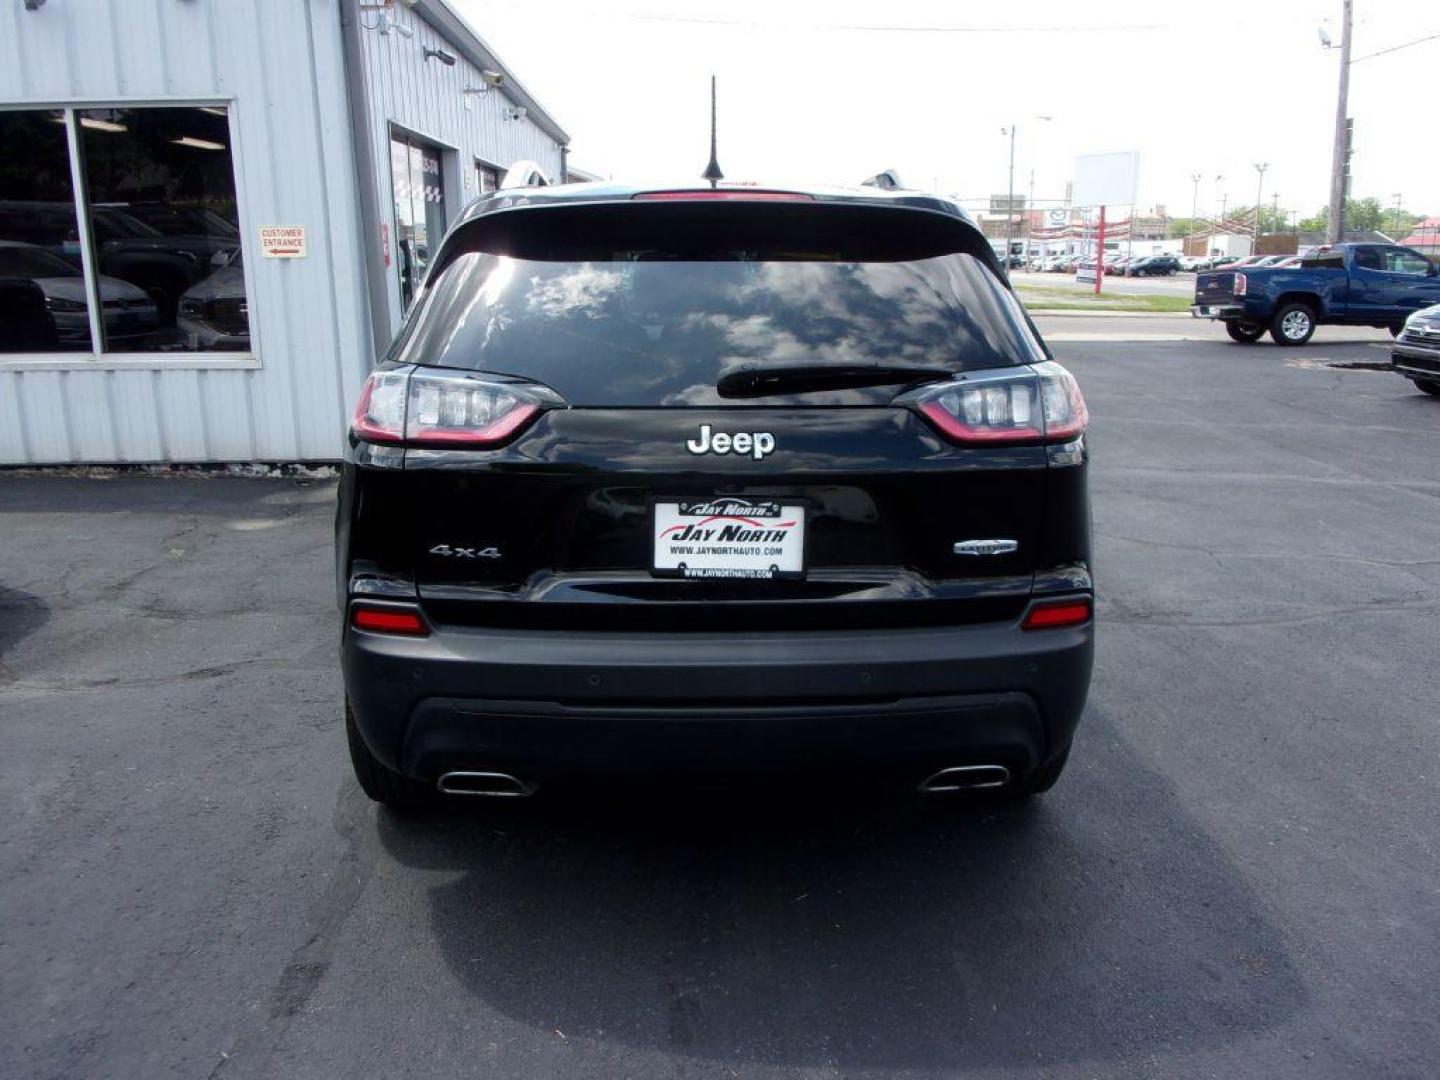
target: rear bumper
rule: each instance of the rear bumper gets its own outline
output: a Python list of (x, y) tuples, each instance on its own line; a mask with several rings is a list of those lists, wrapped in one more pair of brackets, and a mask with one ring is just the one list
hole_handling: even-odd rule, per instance
[(1198, 303), (1191, 306), (1190, 310), (1193, 317), (1200, 318), (1223, 319), (1238, 319), (1246, 317), (1246, 310), (1243, 305), (1232, 303), (1218, 303), (1204, 304)]
[(380, 761), (407, 775), (428, 780), (451, 768), (491, 769), (537, 780), (628, 774), (841, 771), (910, 775), (931, 767), (998, 762), (1022, 773), (1047, 762), (1067, 748), (1088, 694), (1093, 654), (1093, 626), (1030, 632), (1010, 623), (944, 628), (736, 635), (563, 633), (442, 627), (425, 639), (345, 630), (342, 653), (346, 688), (361, 736)]

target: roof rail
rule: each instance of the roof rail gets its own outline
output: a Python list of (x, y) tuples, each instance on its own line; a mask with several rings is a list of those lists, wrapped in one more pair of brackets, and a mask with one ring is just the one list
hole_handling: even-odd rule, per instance
[(888, 169), (862, 181), (862, 186), (875, 187), (884, 190), (902, 190), (905, 186), (894, 169)]

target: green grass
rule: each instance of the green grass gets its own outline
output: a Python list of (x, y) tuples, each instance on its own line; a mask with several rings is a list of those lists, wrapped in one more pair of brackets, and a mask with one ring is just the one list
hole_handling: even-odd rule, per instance
[(1188, 313), (1192, 300), (1185, 296), (1154, 294), (1129, 294), (1103, 293), (1099, 296), (1088, 290), (1018, 285), (1016, 291), (1030, 312), (1043, 312), (1047, 310)]

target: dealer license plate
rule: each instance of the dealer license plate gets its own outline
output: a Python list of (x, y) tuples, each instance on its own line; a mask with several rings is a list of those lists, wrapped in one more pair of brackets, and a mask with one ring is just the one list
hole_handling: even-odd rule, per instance
[(653, 517), (654, 552), (652, 572), (659, 576), (720, 579), (765, 579), (803, 576), (804, 569), (805, 507), (781, 502), (720, 497), (712, 499), (682, 499), (655, 502)]

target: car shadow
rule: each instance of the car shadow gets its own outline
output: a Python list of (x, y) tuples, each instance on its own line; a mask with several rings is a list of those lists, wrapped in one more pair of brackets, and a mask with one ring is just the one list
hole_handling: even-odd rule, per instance
[(428, 894), (432, 930), (457, 980), (488, 1006), (545, 1031), (730, 1062), (862, 1068), (946, 1069), (1105, 1060), (1233, 1040), (1282, 1024), (1304, 1004), (1306, 993), (1276, 930), (1222, 851), (1188, 817), (1169, 784), (1128, 749), (1112, 725), (1092, 708), (1070, 770), (1054, 793), (1025, 805), (940, 804), (899, 797), (626, 798), (545, 800), (413, 817), (377, 812), (378, 834), (386, 851), (404, 865), (462, 872)]
[[(25, 637), (39, 629), (49, 619), (50, 608), (39, 596), (0, 585), (0, 657), (4, 656), (11, 648)], [(4, 667), (0, 664), (0, 682), (4, 682)]]

